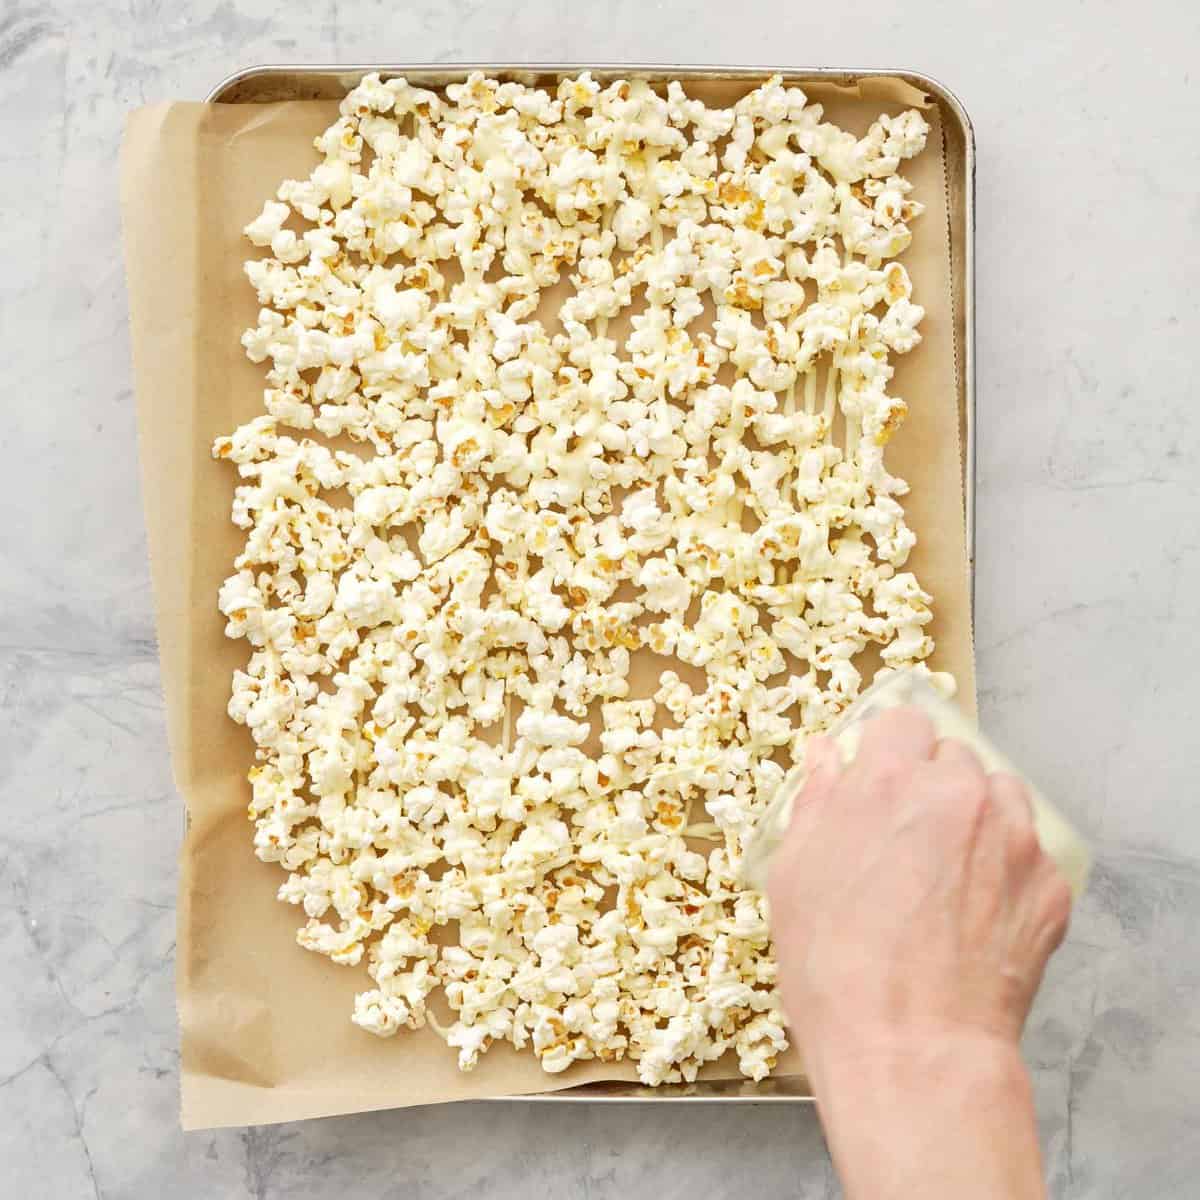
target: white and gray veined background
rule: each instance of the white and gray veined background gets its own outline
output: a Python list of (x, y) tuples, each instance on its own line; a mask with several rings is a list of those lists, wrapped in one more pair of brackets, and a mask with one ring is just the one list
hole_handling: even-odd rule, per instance
[(1100, 856), (1094, 883), (1051, 970), (1027, 1038), (1054, 1197), (1187, 1198), (1200, 1188), (1200, 810), (1194, 679), (1200, 671), (1200, 403), (1193, 355), (1200, 339), (1200, 16), (1189, 0), (841, 3), (419, 0), (124, 0), (0, 0), (0, 1139), (0, 1191), (9, 1196), (270, 1200), (489, 1197), (827, 1197), (839, 1194), (812, 1114), (775, 1108), (540, 1108), (469, 1105), (183, 1137), (177, 1127), (177, 1057), (172, 985), (175, 859), (181, 812), (169, 775), (138, 483), (117, 200), (117, 151), (124, 112), (149, 100), (200, 97), (227, 72), (260, 61), (642, 60), (913, 67), (936, 75), (960, 93), (976, 123), (979, 146), (979, 663), (983, 721), (1093, 838)]

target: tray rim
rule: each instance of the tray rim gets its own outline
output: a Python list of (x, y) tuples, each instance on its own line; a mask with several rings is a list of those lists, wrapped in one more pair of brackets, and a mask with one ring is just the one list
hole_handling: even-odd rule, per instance
[[(851, 68), (751, 65), (673, 64), (640, 62), (415, 62), (325, 63), (265, 63), (246, 66), (225, 76), (205, 94), (204, 103), (250, 103), (226, 98), (241, 84), (265, 77), (285, 81), (294, 76), (360, 76), (374, 72), (389, 75), (438, 75), (450, 79), (477, 71), (498, 74), (564, 75), (586, 71), (608, 76), (619, 74), (648, 78), (753, 79), (778, 74), (793, 82), (808, 80), (847, 85), (869, 78), (896, 78), (928, 93), (957, 126), (962, 139), (961, 231), (962, 243), (962, 326), (960, 399), (963, 470), (963, 499), (972, 625), (975, 613), (976, 484), (975, 287), (975, 221), (976, 151), (974, 125), (964, 104), (955, 92), (931, 74), (906, 68)], [(704, 1081), (651, 1088), (639, 1083), (615, 1080), (538, 1093), (484, 1097), (485, 1102), (567, 1102), (597, 1104), (653, 1103), (756, 1104), (816, 1104), (813, 1095), (779, 1091), (791, 1082), (804, 1083), (804, 1076), (769, 1077), (762, 1092), (749, 1080)], [(955, 235), (955, 214), (951, 211), (951, 236)]]

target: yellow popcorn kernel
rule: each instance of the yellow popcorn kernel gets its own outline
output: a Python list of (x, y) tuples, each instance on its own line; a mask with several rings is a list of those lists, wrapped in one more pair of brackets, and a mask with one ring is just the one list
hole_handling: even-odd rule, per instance
[(880, 446), (886, 445), (902, 424), (907, 414), (907, 405), (902, 401), (896, 400), (884, 421), (882, 426), (875, 435), (874, 440)]

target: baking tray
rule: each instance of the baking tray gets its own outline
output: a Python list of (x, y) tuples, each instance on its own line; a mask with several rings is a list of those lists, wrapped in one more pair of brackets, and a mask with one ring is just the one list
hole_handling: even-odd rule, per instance
[[(963, 105), (950, 89), (927, 74), (908, 70), (777, 67), (739, 67), (624, 64), (366, 63), (341, 65), (270, 64), (243, 68), (220, 81), (204, 99), (210, 103), (267, 103), (296, 100), (341, 99), (368, 73), (404, 77), (417, 85), (433, 88), (464, 80), (472, 71), (538, 85), (555, 84), (559, 78), (586, 70), (603, 83), (619, 77), (662, 81), (668, 79), (750, 83), (778, 73), (790, 85), (816, 81), (851, 87), (866, 78), (885, 77), (901, 80), (926, 93), (941, 111), (947, 177), (956, 381), (963, 462), (963, 495), (972, 613), (974, 609), (975, 523), (974, 237), (975, 214), (975, 154), (973, 126)], [(496, 1099), (532, 1102), (812, 1103), (804, 1076), (781, 1076), (755, 1082), (737, 1079), (649, 1087), (624, 1081), (592, 1083), (561, 1091)]]

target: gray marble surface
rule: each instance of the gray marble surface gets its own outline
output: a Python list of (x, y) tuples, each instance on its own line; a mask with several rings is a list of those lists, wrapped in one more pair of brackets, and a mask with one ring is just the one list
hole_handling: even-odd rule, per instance
[(230, 70), (259, 61), (550, 59), (908, 66), (934, 73), (961, 93), (979, 137), (979, 663), (984, 723), (1077, 818), (1099, 849), (1097, 877), (1051, 970), (1028, 1034), (1049, 1174), (1055, 1197), (1195, 1197), (1200, 1175), (1200, 832), (1192, 681), (1200, 670), (1195, 590), (1200, 587), (1200, 423), (1193, 361), (1200, 301), (1192, 275), (1200, 258), (1200, 103), (1195, 76), (1200, 20), (1191, 2), (977, 2), (812, 6), (788, 3), (488, 3), (483, 0), (333, 0), (305, 5), (272, 0), (61, 0), (4, 2), (0, 9), (0, 329), (4, 368), (0, 548), (0, 1188), (9, 1197), (387, 1197), (834, 1196), (837, 1188), (812, 1114), (771, 1108), (638, 1109), (465, 1106), (184, 1136), (177, 1127), (177, 1051), (172, 985), (175, 863), (181, 812), (168, 767), (138, 484), (116, 191), (118, 141), (125, 111), (163, 97), (197, 98)]

